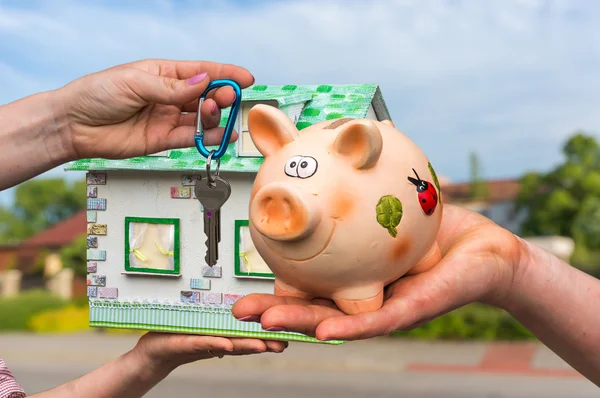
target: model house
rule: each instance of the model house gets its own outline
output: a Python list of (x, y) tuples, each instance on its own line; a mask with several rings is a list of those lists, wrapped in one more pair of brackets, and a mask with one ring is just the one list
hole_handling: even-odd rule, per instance
[[(231, 306), (244, 295), (255, 292), (273, 293), (273, 276), (254, 248), (247, 227), (249, 199), (255, 175), (263, 160), (250, 138), (247, 127), (247, 115), (253, 105), (263, 103), (277, 107), (285, 112), (300, 130), (320, 121), (347, 117), (380, 120), (391, 120), (378, 85), (335, 85), (303, 86), (288, 85), (284, 86), (253, 86), (242, 91), (242, 106), (235, 127), (240, 137), (221, 159), (221, 175), (231, 183), (232, 195), (221, 210), (221, 236), (218, 264), (210, 268), (204, 261), (206, 248), (201, 204), (194, 196), (194, 185), (198, 177), (205, 175), (205, 159), (194, 147), (123, 160), (87, 159), (69, 163), (66, 170), (87, 171), (88, 290), (91, 326), (130, 328), (232, 336), (243, 336), (316, 342), (311, 337), (290, 333), (273, 333), (262, 330), (259, 324), (239, 322), (231, 314)], [(226, 110), (222, 117), (222, 126), (226, 123), (228, 115)]]

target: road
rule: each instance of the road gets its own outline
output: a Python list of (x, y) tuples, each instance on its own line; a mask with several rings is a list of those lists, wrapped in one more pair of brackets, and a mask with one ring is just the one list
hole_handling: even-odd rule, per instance
[[(150, 398), (182, 396), (266, 398), (285, 396), (289, 398), (312, 397), (341, 398), (367, 397), (438, 398), (583, 398), (599, 396), (600, 390), (542, 348), (536, 348), (535, 367), (549, 369), (559, 373), (537, 374), (509, 370), (499, 371), (470, 371), (470, 365), (479, 362), (486, 349), (484, 344), (425, 343), (375, 338), (371, 341), (350, 343), (339, 347), (294, 343), (284, 354), (266, 354), (244, 357), (207, 360), (184, 366), (178, 369), (145, 396)], [(63, 336), (33, 336), (11, 335), (0, 337), (0, 357), (4, 358), (29, 394), (45, 390), (85, 374), (132, 347), (136, 340), (136, 336), (109, 336), (87, 335)], [(448, 371), (410, 370), (410, 365), (416, 361), (434, 364), (462, 366), (466, 371)]]

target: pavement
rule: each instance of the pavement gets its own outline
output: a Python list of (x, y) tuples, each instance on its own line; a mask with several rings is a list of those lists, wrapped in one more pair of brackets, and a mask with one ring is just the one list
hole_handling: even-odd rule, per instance
[[(270, 353), (241, 357), (230, 357), (200, 361), (180, 367), (145, 396), (150, 398), (178, 395), (257, 398), (282, 397), (345, 397), (466, 398), (475, 397), (498, 398), (577, 398), (600, 396), (600, 390), (543, 345), (536, 343), (428, 342), (392, 338), (378, 338), (335, 346), (293, 342), (283, 354)], [(0, 334), (0, 354), (29, 394), (46, 390), (89, 372), (130, 349), (135, 345), (139, 335), (120, 335), (93, 333), (53, 335)]]

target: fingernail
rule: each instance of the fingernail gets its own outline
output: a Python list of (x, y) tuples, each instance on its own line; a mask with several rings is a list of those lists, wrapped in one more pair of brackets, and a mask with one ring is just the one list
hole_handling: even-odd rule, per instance
[(217, 107), (216, 103), (215, 103), (212, 108), (211, 113), (213, 116), (217, 115), (218, 108)]
[(239, 319), (239, 321), (248, 322), (258, 322), (260, 321), (260, 317), (256, 315), (251, 315)]
[(207, 73), (205, 72), (200, 74), (199, 74), (192, 77), (188, 80), (188, 84), (190, 85), (194, 85), (199, 83), (204, 80), (207, 75)]
[(265, 331), (274, 332), (282, 332), (286, 331), (286, 329), (279, 327), (272, 327), (264, 330), (267, 330)]

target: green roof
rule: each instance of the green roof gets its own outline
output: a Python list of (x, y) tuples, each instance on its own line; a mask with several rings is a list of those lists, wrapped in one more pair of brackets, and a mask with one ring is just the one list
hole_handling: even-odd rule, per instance
[[(249, 101), (276, 101), (281, 109), (301, 103), (305, 104), (296, 123), (296, 127), (300, 130), (318, 122), (346, 117), (357, 118), (365, 118), (372, 103), (378, 120), (391, 119), (378, 85), (374, 84), (347, 85), (283, 85), (273, 86), (257, 85), (242, 90), (242, 103)], [(128, 170), (181, 171), (191, 172), (205, 170), (205, 158), (193, 147), (184, 149), (170, 150), (169, 156), (143, 156), (127, 159), (111, 160), (98, 158), (77, 160), (66, 164), (65, 170), (83, 171), (90, 170)], [(237, 143), (231, 143), (221, 159), (220, 171), (257, 172), (263, 161), (263, 157), (247, 157), (237, 156)], [(229, 113), (229, 108), (222, 111), (221, 127), (226, 124)]]

